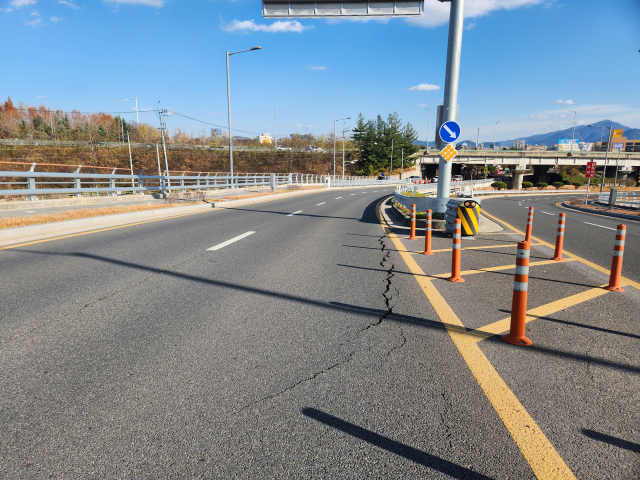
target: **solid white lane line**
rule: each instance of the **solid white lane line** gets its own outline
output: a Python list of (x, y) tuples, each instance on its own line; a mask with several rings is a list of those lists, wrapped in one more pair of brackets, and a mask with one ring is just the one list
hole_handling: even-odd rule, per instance
[(324, 204), (327, 202), (323, 202), (318, 204), (315, 206), (319, 206)]
[(587, 222), (583, 222), (583, 223), (594, 226), (607, 229), (616, 231), (618, 229), (614, 228), (608, 227), (591, 223)]
[(208, 249), (206, 250), (210, 251), (214, 251), (220, 249), (233, 243), (246, 237), (255, 233), (255, 231), (250, 231), (238, 236), (219, 244)]
[(37, 211), (29, 210), (27, 211), (25, 212), (27, 213), (34, 213)]
[(355, 196), (357, 194), (350, 194), (351, 196)]
[(337, 197), (334, 199), (340, 199), (343, 197)]
[(555, 216), (555, 214), (547, 212), (541, 211), (541, 213)]
[(303, 210), (298, 210), (300, 211), (297, 211), (287, 215), (288, 216), (293, 216), (299, 213), (303, 212)]

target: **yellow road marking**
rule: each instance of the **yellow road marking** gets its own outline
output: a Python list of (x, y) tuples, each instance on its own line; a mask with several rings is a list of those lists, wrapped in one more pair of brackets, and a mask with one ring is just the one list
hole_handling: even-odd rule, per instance
[(383, 223), (379, 210), (381, 202), (377, 204), (376, 213), (383, 229), (393, 242), (408, 268), (412, 273), (447, 330), (455, 345), (490, 402), (498, 414), (538, 479), (545, 480), (576, 479), (573, 474), (541, 430), (480, 349), (476, 340), (469, 334), (460, 320), (411, 256), (397, 236)]
[[(576, 260), (596, 270), (609, 275), (611, 271), (602, 267), (579, 256), (564, 250), (563, 255)], [(525, 235), (525, 233), (516, 229), (512, 226), (498, 218), (489, 214), (485, 211), (482, 213), (501, 223), (505, 226), (511, 229), (516, 233)], [(634, 287), (640, 291), (640, 283), (634, 281), (621, 276), (621, 282)], [(540, 244), (547, 246), (551, 248), (555, 248), (555, 246), (538, 238), (532, 236), (531, 238)], [(612, 244), (615, 239), (612, 236)]]
[(28, 242), (2, 247), (0, 247), (0, 250), (5, 250), (36, 244), (52, 241), (79, 236), (92, 234), (111, 230), (130, 227), (143, 224), (173, 219), (181, 217), (205, 213), (209, 213), (215, 211), (213, 209), (209, 211), (195, 212), (168, 217), (129, 224), (94, 230), (79, 233), (53, 237), (51, 238)]
[[(542, 317), (550, 315), (559, 311), (606, 294), (611, 292), (601, 287), (597, 287), (566, 298), (561, 299), (532, 309), (527, 311), (526, 322)], [(509, 330), (511, 318), (507, 318), (469, 332), (468, 333), (479, 338), (475, 341), (479, 341), (490, 336), (499, 334)]]
[[(517, 242), (510, 244), (504, 244), (489, 246), (477, 246), (461, 248), (460, 250), (474, 250), (481, 249), (496, 248), (517, 247)], [(435, 253), (442, 252), (451, 252), (451, 248), (446, 249), (441, 249), (433, 250), (431, 251)], [(423, 252), (407, 252), (411, 254), (421, 253)], [(533, 244), (530, 246), (538, 246), (541, 244)]]
[[(516, 264), (502, 266), (490, 267), (478, 269), (474, 269), (460, 272), (460, 275), (463, 276), (481, 273), (497, 271), (504, 270), (515, 269)], [(532, 262), (528, 266), (539, 266), (553, 264), (560, 264), (565, 262), (560, 262), (552, 260), (544, 260), (546, 261)], [(442, 278), (446, 278), (451, 276), (451, 272), (441, 274), (433, 275), (430, 277)], [(575, 259), (569, 259), (565, 261), (575, 261)]]

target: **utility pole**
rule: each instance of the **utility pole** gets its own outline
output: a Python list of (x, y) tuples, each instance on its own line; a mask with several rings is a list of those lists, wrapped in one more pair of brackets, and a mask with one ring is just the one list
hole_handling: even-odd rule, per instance
[(403, 148), (401, 148), (401, 171), (400, 178), (402, 181), (403, 177), (403, 162), (404, 164), (403, 156)]
[(276, 106), (275, 129), (275, 146), (277, 150), (277, 132), (278, 114), (278, 103)]
[(139, 119), (138, 112), (137, 99), (138, 101), (139, 97), (131, 97), (131, 99), (134, 99), (136, 103), (136, 107), (135, 105), (136, 111), (136, 123), (139, 124)]
[[(458, 116), (458, 108), (457, 104), (461, 50), (464, 14), (464, 0), (451, 0), (448, 43), (446, 70), (442, 114), (438, 120), (442, 123), (452, 120), (456, 121)], [(450, 196), (451, 178), (451, 162), (447, 162), (441, 155), (439, 161), (439, 180), (437, 186), (437, 197), (436, 202), (433, 206), (433, 210), (440, 213), (444, 213)], [(438, 144), (438, 149), (444, 146), (441, 138)], [(438, 130), (441, 125), (437, 125)]]
[(343, 123), (343, 136), (342, 161), (342, 172), (343, 178), (345, 175), (345, 123)]
[[(131, 146), (130, 141), (129, 132), (127, 132), (127, 140), (129, 153), (130, 161), (130, 166), (131, 174), (133, 177), (133, 170), (132, 159)], [(131, 180), (132, 188), (135, 188), (135, 184), (133, 178)]]
[(390, 161), (390, 170), (389, 174), (390, 180), (391, 180), (393, 165), (393, 150), (394, 140), (392, 137), (392, 145)]
[(167, 113), (167, 109), (160, 110), (159, 106), (161, 101), (158, 101), (158, 113), (160, 121), (160, 126), (161, 138), (163, 149), (165, 164), (165, 170), (167, 177), (169, 173), (168, 167), (168, 163), (164, 133), (164, 127), (162, 115)]
[(480, 129), (478, 126), (477, 133), (476, 150), (476, 152), (479, 148), (479, 133)]
[(122, 99), (124, 100), (120, 100), (120, 114), (121, 126), (122, 144), (124, 144), (124, 133), (123, 126), (122, 107), (122, 101), (126, 101), (128, 99)]

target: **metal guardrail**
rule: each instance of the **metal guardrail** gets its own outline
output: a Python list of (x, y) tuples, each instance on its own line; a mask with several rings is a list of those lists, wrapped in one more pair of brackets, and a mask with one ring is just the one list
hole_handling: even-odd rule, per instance
[[(616, 201), (615, 206), (619, 206), (623, 207), (630, 208), (640, 209), (640, 192), (618, 192)], [(596, 203), (602, 204), (609, 205), (610, 194), (599, 194), (597, 200), (596, 198)]]
[[(409, 193), (413, 195), (417, 192), (422, 193), (437, 191), (437, 183), (421, 184), (415, 184), (411, 183), (397, 188), (395, 193), (404, 195)], [(493, 183), (493, 180), (480, 179), (482, 180), (470, 180), (454, 182), (451, 182), (451, 189), (455, 192), (462, 192), (464, 187), (471, 187), (481, 185), (487, 185)], [(470, 192), (473, 192), (472, 187)]]
[(164, 194), (174, 191), (185, 192), (189, 190), (205, 191), (219, 189), (259, 187), (274, 187), (288, 185), (313, 185), (329, 187), (347, 187), (377, 185), (389, 185), (407, 181), (379, 180), (373, 177), (355, 177), (329, 176), (310, 174), (272, 174), (268, 173), (237, 175), (201, 172), (196, 175), (184, 172), (179, 176), (166, 171), (163, 175), (145, 175), (143, 170), (139, 174), (117, 173), (120, 169), (114, 168), (111, 173), (79, 173), (83, 166), (78, 166), (74, 172), (35, 172), (37, 164), (33, 163), (28, 171), (0, 171), (0, 196), (27, 196), (29, 200), (37, 200), (37, 195), (58, 194), (66, 194), (81, 197), (85, 194), (105, 194), (114, 196), (124, 192), (140, 193), (155, 191)]

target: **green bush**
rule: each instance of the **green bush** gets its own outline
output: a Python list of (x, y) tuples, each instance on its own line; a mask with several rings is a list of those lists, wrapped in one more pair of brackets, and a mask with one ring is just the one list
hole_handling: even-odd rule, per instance
[(535, 185), (531, 182), (523, 182), (522, 184), (522, 188), (526, 189), (531, 188)]
[(540, 182), (536, 184), (536, 187), (541, 190), (544, 189), (546, 189), (548, 186), (548, 184), (543, 182)]
[(580, 188), (583, 184), (584, 183), (576, 181), (571, 184), (577, 189)]
[(571, 185), (572, 183), (572, 181), (567, 179), (563, 180), (562, 182), (565, 186), (567, 185)]
[(494, 182), (490, 185), (493, 187), (498, 189), (499, 190), (505, 189), (507, 188), (507, 184), (503, 182)]
[(557, 190), (565, 185), (563, 182), (553, 182), (553, 184), (552, 184), (556, 189)]

